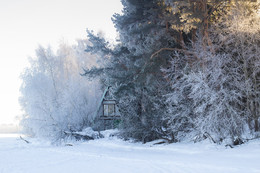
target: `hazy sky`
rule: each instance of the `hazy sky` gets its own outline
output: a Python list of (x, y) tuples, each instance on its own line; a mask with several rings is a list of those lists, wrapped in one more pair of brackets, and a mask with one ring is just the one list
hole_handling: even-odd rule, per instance
[(0, 124), (14, 122), (14, 117), (21, 114), (18, 102), (20, 82), (19, 76), (23, 70), (27, 65), (27, 58), (34, 55), (34, 51), (39, 44), (46, 46), (51, 45), (55, 47), (63, 40), (69, 43), (73, 43), (74, 40), (78, 38), (86, 39), (86, 28), (96, 31), (104, 31), (107, 37), (113, 38), (117, 35), (112, 23), (111, 18), (114, 13), (120, 13), (122, 8), (120, 0), (0, 0), (0, 82)]

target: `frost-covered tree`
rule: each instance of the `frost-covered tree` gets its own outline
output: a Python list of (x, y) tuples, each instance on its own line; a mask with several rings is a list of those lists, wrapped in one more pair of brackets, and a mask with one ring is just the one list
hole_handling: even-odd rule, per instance
[(173, 91), (167, 95), (168, 107), (169, 114), (165, 117), (168, 121), (169, 125), (167, 131), (171, 131), (177, 135), (186, 131), (186, 135), (193, 133), (192, 136), (209, 134), (216, 141), (220, 141), (224, 139), (233, 139), (237, 137), (241, 137), (245, 132), (248, 119), (249, 125), (253, 124), (256, 132), (259, 124), (258, 119), (259, 101), (258, 103), (259, 83), (258, 79), (259, 73), (259, 51), (259, 16), (253, 7), (255, 3), (241, 2), (229, 8), (222, 17), (220, 17), (218, 22), (212, 25), (209, 31), (212, 42), (212, 45), (206, 47), (203, 43), (203, 38), (199, 38), (188, 51), (182, 51), (174, 54), (171, 68), (164, 69), (168, 75)]
[(21, 125), (27, 134), (47, 138), (53, 140), (60, 139), (65, 136), (64, 131), (78, 131), (87, 126), (90, 126), (92, 122), (98, 99), (100, 96), (99, 86), (97, 81), (89, 81), (80, 75), (82, 72), (82, 66), (89, 67), (95, 65), (91, 56), (84, 52), (87, 41), (78, 41), (78, 45), (72, 47), (64, 44), (61, 45), (56, 54), (52, 50), (51, 48), (44, 48), (40, 46), (36, 51), (36, 57), (30, 59), (30, 67), (27, 68), (21, 76), (23, 82), (20, 90), (21, 94), (20, 102), (25, 114), (22, 118)]
[(144, 0), (140, 1), (134, 0), (123, 0), (124, 9), (122, 15), (115, 15), (113, 19), (115, 26), (119, 33), (120, 42), (112, 48), (105, 40), (90, 33), (89, 38), (93, 45), (86, 50), (100, 54), (104, 59), (103, 68), (93, 69), (90, 71), (86, 71), (86, 75), (97, 74), (102, 74), (102, 80), (105, 86), (112, 86), (115, 96), (117, 100), (122, 117), (121, 127), (123, 136), (127, 137), (131, 137), (144, 142), (159, 138), (161, 129), (163, 122), (161, 118), (165, 111), (165, 105), (163, 96), (169, 87), (163, 73), (160, 69), (168, 65), (168, 58), (169, 52), (163, 52), (163, 56), (159, 56), (155, 58), (150, 58), (154, 52), (163, 47), (171, 47), (175, 44), (174, 40), (167, 31), (166, 25), (163, 18), (163, 13), (164, 7), (160, 5), (159, 0)]
[(200, 55), (205, 57), (202, 58), (205, 68), (198, 70), (192, 70), (187, 79), (191, 86), (191, 90), (189, 97), (193, 99), (193, 112), (195, 116), (194, 123), (195, 129), (198, 131), (199, 135), (209, 134), (217, 141), (221, 141), (222, 139), (229, 138), (241, 137), (244, 131), (246, 116), (247, 116), (243, 102), (243, 93), (244, 83), (240, 83), (243, 78), (239, 73), (240, 68), (238, 62), (234, 61), (233, 57), (227, 54), (211, 54), (209, 50), (206, 52), (200, 49)]
[[(112, 46), (101, 37), (96, 36), (89, 31), (89, 39), (92, 44), (86, 50), (103, 58), (100, 67), (85, 71), (86, 76), (101, 76), (101, 80), (104, 86), (112, 86), (114, 95), (117, 100), (122, 117), (121, 127), (123, 136), (127, 138), (131, 137), (144, 142), (162, 137), (172, 142), (182, 140), (186, 135), (202, 136), (206, 133), (219, 141), (225, 138), (232, 138), (241, 136), (244, 132), (247, 118), (250, 126), (254, 122), (255, 129), (257, 129), (258, 94), (258, 64), (257, 60), (258, 48), (258, 36), (245, 32), (235, 33), (236, 23), (250, 21), (249, 23), (256, 23), (256, 17), (251, 19), (249, 14), (244, 19), (234, 20), (236, 15), (234, 6), (243, 7), (252, 13), (255, 9), (255, 3), (247, 1), (243, 2), (236, 0), (232, 1), (204, 0), (200, 1), (172, 0), (167, 1), (155, 0), (150, 1), (146, 0), (139, 1), (135, 0), (123, 0), (124, 9), (122, 15), (115, 15), (113, 20), (119, 33), (120, 42)], [(254, 61), (244, 61), (247, 55), (246, 51), (252, 54)], [(241, 41), (248, 37), (253, 41)], [(248, 91), (244, 91), (245, 87), (250, 84)], [(246, 49), (246, 45), (251, 45), (250, 50)], [(245, 34), (241, 38), (237, 37), (240, 34)], [(238, 47), (244, 44), (244, 48)], [(247, 117), (256, 117), (251, 119)]]
[(210, 49), (205, 50), (203, 44), (197, 43), (199, 44), (194, 45), (193, 54), (197, 59), (191, 63), (183, 61), (187, 58), (185, 55), (180, 56), (177, 52), (172, 62), (172, 67), (169, 69), (165, 69), (171, 82), (172, 90), (167, 96), (168, 110), (169, 114), (165, 118), (168, 123), (167, 133), (172, 132), (177, 140), (183, 140), (184, 136), (193, 137), (202, 137), (206, 134), (208, 134), (216, 140), (213, 141), (220, 141), (226, 138), (232, 138), (239, 137), (243, 134), (247, 115), (243, 101), (243, 88), (246, 86), (242, 83), (243, 77), (239, 72), (241, 67), (238, 61), (234, 61), (234, 58), (228, 54), (220, 53), (212, 53)]
[(206, 44), (211, 44), (208, 31), (210, 24), (216, 20), (218, 16), (218, 12), (220, 11), (231, 2), (228, 0), (225, 1), (221, 0), (199, 0), (201, 1), (193, 0), (164, 0), (163, 3), (166, 7), (165, 16), (169, 28), (176, 31), (178, 34), (174, 33), (172, 36), (178, 41), (182, 48), (186, 48), (188, 42), (189, 44), (191, 39), (194, 43), (196, 36), (197, 32), (200, 32), (202, 37), (203, 37)]
[[(201, 38), (203, 38), (203, 42), (204, 46), (212, 45), (212, 40), (210, 39), (210, 35), (209, 30), (211, 25), (219, 21), (219, 19), (224, 13), (229, 12), (233, 5), (242, 2), (253, 4), (257, 4), (255, 0), (162, 0), (159, 4), (165, 8), (163, 18), (163, 20), (166, 24), (167, 29), (172, 37), (173, 37), (182, 49), (189, 49), (190, 46), (196, 39), (197, 34), (199, 33)], [(170, 50), (168, 48), (161, 50)]]
[(213, 28), (216, 44), (221, 45), (221, 50), (230, 56), (234, 59), (233, 61), (238, 63), (239, 71), (240, 75), (244, 78), (240, 82), (244, 88), (242, 88), (244, 92), (243, 93), (244, 102), (248, 116), (248, 121), (250, 128), (255, 130), (253, 131), (259, 131), (259, 107), (260, 109), (259, 95), (260, 87), (259, 70), (260, 58), (259, 60), (260, 48), (260, 39), (259, 35), (260, 31), (260, 17), (258, 11), (259, 7), (259, 3), (253, 2), (240, 2), (227, 13), (226, 17), (221, 18), (221, 23), (216, 24)]
[(163, 129), (165, 136), (169, 141), (174, 142), (181, 141), (186, 135), (194, 130), (194, 119), (192, 106), (194, 101), (189, 97), (191, 90), (191, 83), (189, 83), (187, 78), (190, 72), (190, 68), (188, 63), (187, 63), (189, 59), (181, 53), (175, 52), (173, 58), (170, 62), (171, 66), (167, 68), (163, 68), (162, 71), (166, 74), (165, 76), (168, 82), (168, 84), (171, 88), (165, 96), (166, 109), (167, 113), (163, 117), (165, 124)]

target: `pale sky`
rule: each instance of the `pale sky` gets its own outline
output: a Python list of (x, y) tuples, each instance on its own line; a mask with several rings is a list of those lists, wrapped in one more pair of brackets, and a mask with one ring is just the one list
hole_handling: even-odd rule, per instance
[(0, 78), (1, 82), (0, 87), (0, 124), (17, 123), (14, 118), (20, 115), (21, 113), (18, 101), (19, 94), (19, 90), (21, 83), (19, 76), (23, 70), (28, 64), (27, 60), (29, 56), (34, 56), (34, 51), (38, 46), (40, 44), (44, 46), (50, 45), (56, 47), (62, 39), (71, 44), (78, 38), (82, 39), (86, 38), (86, 28), (96, 31), (103, 31), (107, 37), (112, 39), (116, 37), (116, 31), (113, 26), (111, 18), (114, 13), (121, 13), (122, 7), (120, 0), (0, 0)]

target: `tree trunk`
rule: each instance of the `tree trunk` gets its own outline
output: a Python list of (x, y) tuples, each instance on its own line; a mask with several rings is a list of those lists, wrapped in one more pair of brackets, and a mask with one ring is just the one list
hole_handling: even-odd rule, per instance
[(182, 49), (185, 49), (185, 45), (182, 31), (179, 31), (179, 38), (178, 42)]
[(258, 117), (256, 117), (254, 121), (254, 124), (255, 132), (258, 132), (259, 130), (259, 126)]
[(197, 29), (192, 29), (192, 44), (195, 43), (196, 39), (196, 33)]

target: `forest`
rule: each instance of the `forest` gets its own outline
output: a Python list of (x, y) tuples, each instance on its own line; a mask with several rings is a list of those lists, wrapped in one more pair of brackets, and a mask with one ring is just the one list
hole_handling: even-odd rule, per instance
[(30, 65), (21, 75), (22, 81), (20, 103), (24, 112), (20, 125), (23, 127), (23, 132), (28, 135), (47, 139), (55, 142), (65, 140), (70, 137), (67, 132), (81, 132), (90, 128), (96, 131), (103, 130), (102, 122), (96, 114), (100, 100), (105, 89), (111, 86), (111, 93), (115, 99), (121, 118), (112, 122), (119, 131), (118, 136), (126, 140), (131, 139), (145, 143), (162, 138), (167, 143), (187, 141), (199, 142), (207, 138), (218, 144), (231, 144), (242, 143), (260, 136), (260, 21), (259, 2), (255, 0), (121, 0), (123, 7), (122, 14), (115, 14), (111, 17), (118, 32), (117, 42), (109, 42), (102, 34), (87, 30), (86, 38), (78, 41), (76, 45), (61, 44), (58, 50), (54, 51), (51, 47), (45, 48), (41, 46), (36, 50), (36, 57), (30, 58)]

